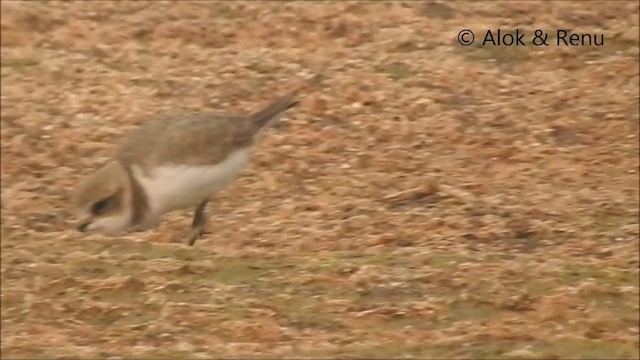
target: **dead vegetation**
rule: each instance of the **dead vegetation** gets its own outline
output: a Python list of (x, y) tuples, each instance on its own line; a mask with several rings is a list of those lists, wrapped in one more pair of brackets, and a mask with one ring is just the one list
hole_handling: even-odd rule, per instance
[[(141, 358), (159, 357), (434, 358), (638, 358), (638, 115), (639, 91), (638, 4), (634, 2), (504, 2), (496, 3), (376, 2), (2, 2), (1, 74), (2, 78), (2, 358), (40, 357)], [(246, 111), (318, 73), (323, 87), (309, 93), (287, 122), (266, 134), (244, 175), (213, 202), (209, 237), (192, 248), (172, 243), (190, 222), (181, 212), (168, 217), (159, 230), (114, 239), (76, 234), (65, 209), (68, 192), (78, 178), (105, 162), (121, 134), (152, 117), (189, 110)], [(461, 47), (455, 40), (460, 29), (484, 30), (490, 27), (526, 30), (567, 28), (605, 34), (605, 47)]]

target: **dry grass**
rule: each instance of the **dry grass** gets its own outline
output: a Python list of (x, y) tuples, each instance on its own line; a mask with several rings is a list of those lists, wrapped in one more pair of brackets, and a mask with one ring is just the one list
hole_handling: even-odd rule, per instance
[[(607, 358), (638, 358), (638, 175), (639, 31), (637, 2), (486, 2), (377, 2), (319, 3), (305, 2), (2, 2), (2, 260), (2, 357), (226, 357)], [(171, 214), (158, 230), (115, 239), (96, 236), (82, 237), (73, 231), (64, 209), (69, 191), (78, 178), (105, 162), (120, 135), (151, 116), (197, 109), (248, 111), (316, 74), (323, 75), (322, 88), (310, 92), (284, 126), (270, 130), (255, 152), (251, 167), (212, 204), (211, 235), (191, 249), (175, 242), (189, 229), (188, 213)], [(605, 47), (463, 48), (456, 43), (457, 31), (467, 28), (479, 31), (490, 27), (509, 29), (563, 28), (605, 33)]]

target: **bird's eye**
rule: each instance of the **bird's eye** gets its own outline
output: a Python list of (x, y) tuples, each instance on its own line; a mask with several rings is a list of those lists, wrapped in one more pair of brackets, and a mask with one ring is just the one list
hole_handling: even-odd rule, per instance
[(107, 198), (97, 202), (93, 205), (91, 210), (94, 215), (99, 215), (105, 212), (109, 206), (110, 198)]

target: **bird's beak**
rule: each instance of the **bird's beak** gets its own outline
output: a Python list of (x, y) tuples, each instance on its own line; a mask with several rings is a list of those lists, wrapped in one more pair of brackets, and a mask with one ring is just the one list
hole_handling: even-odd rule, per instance
[(86, 232), (88, 227), (91, 223), (91, 221), (89, 220), (83, 220), (77, 223), (77, 230), (83, 233), (85, 233)]

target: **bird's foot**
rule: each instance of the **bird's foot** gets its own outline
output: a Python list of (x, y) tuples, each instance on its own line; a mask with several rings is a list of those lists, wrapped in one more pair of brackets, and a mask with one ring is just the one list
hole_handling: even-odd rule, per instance
[(193, 246), (196, 240), (202, 238), (205, 233), (205, 229), (201, 227), (194, 227), (196, 228), (192, 228), (192, 229), (187, 240), (187, 244), (190, 246)]

